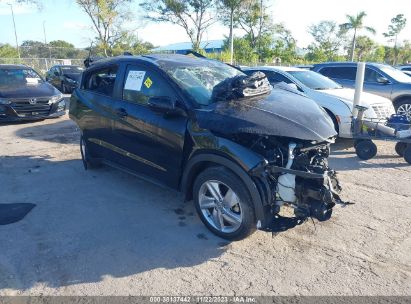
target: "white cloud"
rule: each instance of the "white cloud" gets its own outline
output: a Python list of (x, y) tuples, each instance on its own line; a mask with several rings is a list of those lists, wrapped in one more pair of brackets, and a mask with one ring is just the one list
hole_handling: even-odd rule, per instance
[(63, 27), (64, 29), (75, 30), (79, 30), (90, 29), (90, 26), (87, 24), (82, 22), (72, 21), (66, 21), (63, 23)]

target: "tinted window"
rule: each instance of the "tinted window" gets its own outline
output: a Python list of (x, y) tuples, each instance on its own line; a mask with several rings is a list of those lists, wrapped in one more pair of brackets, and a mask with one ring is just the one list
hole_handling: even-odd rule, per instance
[(123, 92), (123, 99), (127, 101), (139, 104), (147, 104), (150, 97), (168, 97), (173, 98), (175, 95), (173, 90), (163, 77), (156, 72), (148, 70), (147, 68), (134, 66), (128, 68), (126, 74)]
[(341, 79), (350, 80), (355, 80), (356, 76), (356, 67), (323, 67), (319, 72), (324, 75), (331, 78)]
[(321, 90), (336, 89), (341, 88), (341, 86), (332, 80), (316, 72), (311, 71), (307, 71), (303, 70), (305, 71), (290, 71), (289, 73), (292, 75), (302, 83), (308, 87), (315, 90)]
[(292, 83), (291, 80), (280, 74), (272, 71), (262, 70), (247, 70), (243, 72), (249, 76), (256, 72), (263, 72), (267, 77), (270, 83), (274, 84), (282, 82), (288, 83)]
[(118, 68), (116, 67), (109, 67), (92, 71), (87, 74), (85, 78), (84, 89), (91, 91), (111, 97), (113, 95), (114, 87), (115, 82)]
[(409, 71), (411, 71), (411, 67), (406, 67), (408, 68), (402, 68), (402, 70)]
[(267, 77), (270, 83), (277, 83), (284, 82), (288, 84), (293, 82), (292, 81), (286, 77), (278, 73), (274, 72), (270, 72), (266, 71), (267, 72), (262, 71), (267, 75)]
[(382, 77), (382, 75), (381, 74), (377, 72), (372, 69), (368, 68), (365, 69), (364, 81), (367, 82), (371, 82), (378, 83), (378, 78)]

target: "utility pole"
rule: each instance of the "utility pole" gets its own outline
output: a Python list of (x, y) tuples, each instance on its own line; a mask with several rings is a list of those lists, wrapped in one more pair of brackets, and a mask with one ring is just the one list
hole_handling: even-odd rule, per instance
[(259, 30), (258, 45), (258, 55), (260, 63), (262, 61), (261, 50), (261, 35), (262, 31), (263, 17), (263, 0), (261, 0), (260, 3), (260, 22), (259, 26), (260, 26)]
[[(43, 27), (44, 39), (44, 43), (46, 47), (47, 45), (47, 41), (46, 32), (45, 25), (46, 21), (44, 19), (43, 22)], [(49, 56), (50, 62), (51, 60), (51, 53), (50, 46), (48, 46)], [(48, 63), (46, 58), (45, 57), (46, 68), (48, 71)]]
[(16, 43), (17, 53), (18, 51), (18, 56), (19, 60), (21, 58), (20, 55), (19, 45), (18, 42), (17, 33), (15, 21), (13, 7), (13, 5), (9, 3), (6, 3), (10, 6), (12, 15), (14, 30)]

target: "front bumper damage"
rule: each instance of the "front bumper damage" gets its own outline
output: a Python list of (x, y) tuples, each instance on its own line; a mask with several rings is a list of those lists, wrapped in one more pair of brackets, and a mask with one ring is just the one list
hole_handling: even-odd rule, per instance
[[(288, 206), (294, 208), (294, 213), (297, 218), (306, 218), (311, 217), (323, 221), (328, 220), (332, 214), (333, 207), (337, 205), (349, 205), (350, 203), (343, 201), (340, 196), (342, 190), (335, 171), (328, 168), (327, 155), (323, 156), (322, 160), (314, 165), (311, 161), (308, 167), (304, 170), (295, 168), (295, 163), (294, 146), (290, 143), (288, 164), (282, 167), (266, 160), (261, 163), (252, 169), (250, 173), (264, 183), (269, 196), (266, 202), (270, 207), (271, 214), (278, 214), (282, 206)], [(329, 151), (329, 147), (325, 148)]]

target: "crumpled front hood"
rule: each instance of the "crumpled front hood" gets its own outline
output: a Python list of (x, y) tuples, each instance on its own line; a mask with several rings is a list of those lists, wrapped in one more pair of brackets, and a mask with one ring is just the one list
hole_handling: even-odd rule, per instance
[[(352, 109), (354, 98), (355, 91), (354, 89), (346, 88), (342, 88), (340, 89), (332, 89), (317, 91), (318, 92), (327, 94), (339, 98)], [(365, 92), (362, 92), (361, 97), (361, 101), (362, 105), (367, 106), (373, 105), (376, 104), (392, 104), (392, 103), (389, 99), (373, 94)]]
[(219, 102), (212, 104), (206, 109), (195, 110), (197, 120), (200, 127), (216, 132), (224, 134), (252, 133), (261, 135), (289, 137), (298, 139), (322, 142), (336, 135), (333, 123), (325, 111), (312, 100), (297, 94), (292, 93), (279, 89), (273, 89), (270, 95), (260, 96), (253, 98)]

